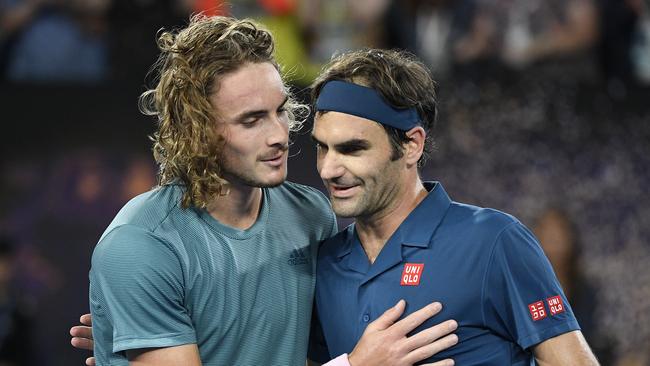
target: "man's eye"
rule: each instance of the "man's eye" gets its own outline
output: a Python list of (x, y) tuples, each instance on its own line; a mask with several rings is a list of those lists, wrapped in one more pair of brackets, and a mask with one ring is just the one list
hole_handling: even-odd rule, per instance
[(254, 118), (256, 119), (251, 119), (243, 121), (242, 124), (246, 127), (252, 127), (256, 125), (259, 121), (259, 118)]
[(362, 150), (361, 148), (357, 147), (344, 147), (340, 149), (340, 153), (345, 154), (350, 154), (350, 155), (358, 152)]

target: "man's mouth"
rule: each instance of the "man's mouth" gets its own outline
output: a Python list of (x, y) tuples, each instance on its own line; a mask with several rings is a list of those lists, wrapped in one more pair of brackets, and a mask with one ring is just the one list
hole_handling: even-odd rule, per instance
[(352, 185), (329, 184), (329, 189), (331, 196), (335, 198), (347, 198), (352, 196), (360, 189), (358, 184)]
[(262, 158), (261, 161), (269, 165), (274, 166), (279, 166), (283, 164), (284, 160), (285, 151), (281, 151), (273, 155)]

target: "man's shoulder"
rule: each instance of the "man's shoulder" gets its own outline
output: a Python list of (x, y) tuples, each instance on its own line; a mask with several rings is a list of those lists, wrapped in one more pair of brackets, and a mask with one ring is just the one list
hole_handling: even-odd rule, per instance
[(297, 183), (289, 181), (285, 181), (284, 183), (273, 189), (281, 194), (298, 197), (317, 197), (320, 199), (326, 199), (323, 193), (317, 189), (311, 186)]
[(284, 202), (303, 210), (312, 210), (315, 208), (326, 209), (329, 213), (330, 209), (329, 201), (321, 191), (313, 187), (292, 182), (286, 181), (280, 186), (270, 189), (270, 193), (279, 197)]
[[(165, 241), (161, 239), (145, 228), (130, 224), (122, 224), (109, 227), (103, 235), (93, 252), (93, 266), (99, 260), (133, 258), (150, 259), (163, 248), (168, 247)], [(163, 251), (169, 251), (167, 248)]]
[(183, 192), (182, 187), (175, 185), (167, 185), (152, 189), (135, 197), (125, 204), (102, 234), (95, 248), (93, 257), (97, 257), (103, 253), (109, 253), (126, 255), (136, 247), (141, 251), (152, 250), (156, 251), (173, 249), (169, 240), (170, 235), (159, 230), (166, 220), (174, 220), (174, 217), (183, 214), (180, 204), (180, 200)]
[(137, 196), (132, 199), (123, 206), (107, 229), (105, 234), (117, 227), (125, 225), (130, 225), (138, 227), (148, 231), (153, 231), (165, 220), (175, 213), (181, 211), (180, 202), (183, 191), (181, 186), (177, 185), (165, 185), (153, 189)]
[(342, 246), (346, 244), (354, 235), (354, 224), (350, 224), (349, 226), (341, 230), (334, 235), (324, 240), (321, 244), (319, 252), (319, 261), (323, 260), (324, 261), (331, 260), (339, 255), (343, 249)]
[(456, 202), (452, 202), (449, 211), (445, 220), (447, 225), (451, 226), (464, 227), (464, 229), (473, 231), (477, 230), (485, 234), (491, 233), (492, 235), (496, 235), (509, 226), (520, 223), (518, 219), (512, 215), (496, 209), (483, 207)]

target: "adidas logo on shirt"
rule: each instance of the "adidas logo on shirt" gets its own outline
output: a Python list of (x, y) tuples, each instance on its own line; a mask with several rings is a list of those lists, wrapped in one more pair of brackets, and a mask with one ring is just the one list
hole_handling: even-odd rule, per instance
[(301, 248), (297, 248), (292, 250), (288, 260), (288, 264), (293, 266), (298, 265), (306, 264), (310, 263), (310, 261), (309, 257), (305, 255), (303, 249)]

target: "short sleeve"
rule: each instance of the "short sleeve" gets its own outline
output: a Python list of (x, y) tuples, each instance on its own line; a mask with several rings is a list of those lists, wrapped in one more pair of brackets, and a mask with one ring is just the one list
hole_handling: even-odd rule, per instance
[(321, 242), (322, 241), (331, 237), (338, 233), (339, 230), (337, 221), (336, 216), (334, 212), (331, 207), (331, 203), (324, 193), (314, 188), (311, 188), (320, 199), (322, 201), (322, 205), (324, 212), (326, 212), (329, 219), (329, 226), (324, 233), (325, 237), (321, 238)]
[(331, 237), (338, 233), (339, 229), (338, 230), (338, 225), (337, 220), (335, 215), (332, 210), (331, 217), (332, 223), (330, 232), (327, 238)]
[(552, 337), (571, 331), (580, 329), (572, 310), (553, 271), (551, 265), (533, 234), (518, 221), (506, 227), (498, 236), (494, 244), (483, 288), (483, 317), (486, 325), (526, 349)]
[(167, 347), (185, 344), (196, 343), (196, 335), (188, 312), (184, 305), (184, 283), (181, 263), (171, 246), (156, 237), (146, 230), (130, 225), (124, 225), (114, 229), (100, 241), (93, 254), (90, 276), (90, 298), (93, 326), (96, 330), (96, 342), (105, 342), (113, 345), (112, 352), (151, 347)]
[(314, 308), (312, 312), (312, 319), (311, 323), (308, 353), (308, 358), (313, 361), (323, 364), (331, 359), (319, 318), (316, 304), (314, 301)]

